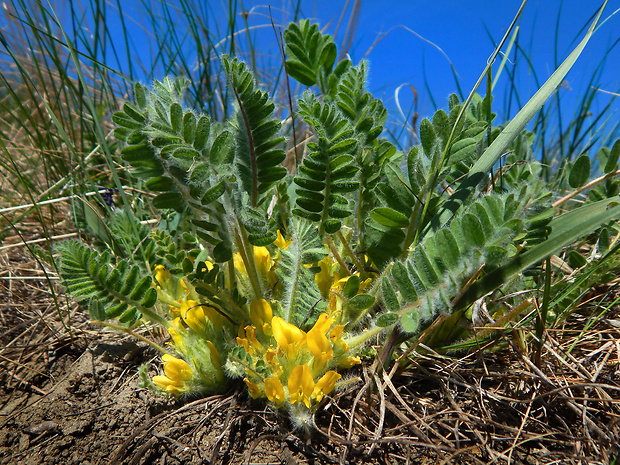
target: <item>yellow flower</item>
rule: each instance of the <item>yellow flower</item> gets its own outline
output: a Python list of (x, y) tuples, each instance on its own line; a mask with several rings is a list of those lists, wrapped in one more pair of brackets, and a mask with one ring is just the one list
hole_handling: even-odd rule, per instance
[[(259, 247), (253, 246), (254, 261), (257, 273), (267, 279), (269, 286), (273, 286), (277, 282), (277, 277), (274, 271), (272, 269), (272, 263), (271, 256), (268, 249), (265, 247)], [(244, 262), (240, 253), (235, 253), (233, 256), (233, 260), (234, 266), (243, 279), (247, 279), (248, 273)]]
[(175, 396), (181, 395), (182, 391), (183, 385), (176, 382), (172, 380), (165, 376), (157, 375), (152, 377), (152, 382), (157, 386), (161, 388), (165, 391)]
[(277, 232), (277, 238), (274, 243), (279, 249), (283, 249), (286, 250), (292, 241), (291, 239), (287, 240), (285, 240), (280, 231), (279, 229)]
[(279, 317), (275, 316), (272, 320), (272, 327), (273, 335), (277, 342), (280, 349), (285, 352), (289, 359), (295, 357), (299, 348), (303, 344), (306, 334), (300, 329), (294, 325), (287, 322)]
[(256, 328), (250, 325), (243, 327), (243, 324), (239, 329), (239, 333), (236, 339), (238, 345), (242, 346), (248, 354), (253, 355), (264, 352), (264, 346), (260, 343), (256, 337)]
[(290, 398), (290, 403), (293, 404), (297, 402), (303, 402), (310, 409), (310, 396), (312, 395), (315, 385), (308, 365), (305, 364), (296, 366), (291, 372), (288, 382), (288, 386)]
[(343, 332), (345, 325), (335, 325), (329, 333), (329, 337), (332, 343), (336, 345), (341, 348), (345, 352), (349, 350), (349, 346), (346, 342), (342, 337)]
[(373, 281), (373, 279), (371, 278), (367, 278), (367, 279), (360, 282), (358, 293), (363, 293), (367, 291), (370, 287)]
[(330, 332), (330, 339), (333, 341), (338, 339), (342, 336), (345, 325), (336, 325)]
[(346, 283), (351, 277), (352, 276), (346, 276), (338, 280), (334, 279), (334, 283), (331, 287), (331, 291), (341, 291)]
[(161, 357), (164, 362), (164, 372), (170, 379), (186, 381), (192, 378), (192, 370), (188, 363), (181, 359), (176, 358), (169, 354), (165, 354)]
[(339, 365), (344, 368), (349, 368), (353, 367), (353, 366), (361, 363), (361, 359), (359, 358), (360, 357), (348, 355), (350, 356), (341, 357), (339, 360)]
[(271, 348), (270, 348), (266, 350), (265, 355), (265, 360), (271, 365), (273, 362), (276, 355), (276, 351)]
[(328, 254), (325, 258), (318, 262), (318, 264), (321, 270), (316, 274), (314, 278), (317, 285), (323, 298), (327, 298), (329, 296), (329, 292), (334, 280), (332, 268), (333, 263), (331, 258)]
[(196, 332), (203, 332), (206, 327), (206, 317), (202, 306), (199, 305), (196, 301), (192, 300), (187, 301), (182, 303), (180, 309), (180, 314), (184, 321), (190, 328)]
[(176, 325), (180, 325), (180, 318), (175, 318), (173, 321), (174, 327), (168, 327), (168, 331), (172, 339), (174, 344), (180, 352), (185, 352), (186, 349), (184, 340), (182, 335), (180, 331), (182, 331), (185, 329), (181, 326), (180, 328)]
[(179, 308), (178, 307), (173, 305), (169, 305), (169, 309), (171, 316), (176, 317), (178, 317), (180, 314)]
[(334, 388), (336, 383), (341, 377), (341, 375), (334, 371), (330, 370), (317, 382), (312, 394), (312, 398), (317, 400), (316, 401), (321, 403), (323, 396), (330, 393)]
[(155, 279), (157, 282), (162, 288), (171, 280), (171, 276), (169, 272), (165, 269), (164, 265), (159, 264), (161, 265), (156, 265), (154, 270), (155, 272)]
[(271, 256), (268, 249), (265, 247), (258, 247), (254, 246), (253, 249), (254, 257), (256, 268), (259, 274), (266, 277), (271, 268)]
[(245, 331), (246, 337), (250, 344), (252, 345), (255, 350), (253, 351), (263, 352), (263, 347), (261, 343), (257, 340), (256, 335), (256, 327), (252, 326), (249, 325), (245, 327)]
[(218, 350), (212, 342), (208, 340), (205, 340), (208, 346), (210, 351), (211, 359), (213, 365), (216, 371), (216, 376), (220, 382), (224, 382), (224, 377), (222, 368), (220, 355)]
[(239, 346), (245, 347), (244, 348), (249, 355), (250, 351), (249, 342), (246, 338), (238, 337), (237, 336), (236, 341)]
[(316, 331), (311, 330), (307, 335), (307, 344), (308, 348), (314, 357), (315, 359), (314, 369), (316, 370), (321, 368), (325, 363), (333, 357), (333, 351), (330, 342), (326, 336)]
[(251, 302), (250, 307), (250, 318), (254, 326), (268, 336), (272, 334), (271, 323), (273, 315), (271, 305), (264, 299), (256, 299)]
[(310, 332), (317, 332), (320, 334), (325, 335), (330, 328), (333, 323), (334, 319), (326, 313), (322, 313), (318, 318)]
[(244, 381), (248, 387), (249, 392), (250, 396), (254, 399), (256, 399), (262, 396), (262, 392), (260, 388), (246, 377), (245, 379), (244, 377)]
[(184, 386), (184, 382), (192, 378), (192, 369), (185, 361), (174, 357), (168, 354), (163, 354), (162, 359), (164, 362), (164, 370), (165, 376), (154, 376), (152, 379), (153, 383), (168, 392), (174, 395), (179, 395), (182, 391)]
[(283, 385), (278, 377), (274, 376), (274, 377), (267, 378), (264, 380), (265, 388), (265, 393), (268, 399), (278, 405), (282, 404), (285, 400), (285, 395)]
[(343, 300), (341, 292), (344, 287), (350, 276), (339, 279), (338, 280), (336, 275), (334, 278), (334, 283), (331, 287), (329, 291), (329, 305), (330, 313), (333, 314), (342, 311), (342, 306)]
[(312, 366), (315, 370), (319, 369), (329, 360), (333, 357), (333, 352), (330, 340), (325, 336), (333, 323), (333, 318), (323, 312), (318, 318), (313, 327), (307, 334), (306, 342), (309, 349), (313, 355), (316, 363)]
[(265, 351), (264, 356), (264, 360), (268, 363), (272, 370), (271, 370), (274, 376), (279, 376), (283, 371), (283, 367), (280, 363), (276, 356), (276, 351), (272, 348), (270, 348)]

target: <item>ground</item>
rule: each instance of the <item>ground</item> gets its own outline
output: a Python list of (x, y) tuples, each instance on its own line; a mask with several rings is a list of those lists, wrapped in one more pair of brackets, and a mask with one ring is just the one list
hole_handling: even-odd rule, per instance
[(147, 346), (128, 337), (89, 325), (87, 313), (65, 297), (54, 280), (47, 281), (38, 263), (21, 247), (0, 248), (0, 464), (295, 464), (352, 463), (389, 464), (482, 463), (543, 464), (559, 463), (592, 464), (615, 463), (620, 439), (620, 331), (617, 316), (608, 314), (588, 328), (589, 317), (576, 313), (565, 326), (550, 332), (540, 364), (532, 363), (528, 348), (515, 343), (519, 338), (498, 337), (495, 347), (466, 354), (439, 355), (421, 344), (410, 354), (404, 354), (399, 363), (381, 372), (370, 360), (361, 371), (346, 374), (361, 380), (327, 400), (317, 414), (315, 428), (295, 428), (283, 412), (277, 412), (259, 401), (252, 401), (238, 383), (221, 395), (198, 399), (170, 400), (139, 386), (138, 366), (155, 361), (157, 354)]

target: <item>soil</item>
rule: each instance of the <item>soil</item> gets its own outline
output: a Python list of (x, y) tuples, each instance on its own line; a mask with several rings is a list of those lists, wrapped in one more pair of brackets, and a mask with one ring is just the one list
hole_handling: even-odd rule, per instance
[[(242, 386), (218, 396), (199, 399), (170, 400), (141, 387), (137, 368), (156, 359), (153, 350), (127, 336), (89, 326), (86, 312), (65, 298), (56, 286), (44, 279), (41, 269), (30, 255), (10, 249), (0, 260), (0, 464), (298, 464), (397, 464), (476, 463), (547, 464), (555, 463), (596, 464), (613, 463), (617, 458), (620, 435), (620, 334), (611, 315), (568, 356), (559, 334), (553, 334), (540, 367), (530, 362), (523, 349), (505, 340), (503, 349), (479, 351), (461, 358), (443, 356), (420, 347), (408, 360), (406, 368), (381, 372), (372, 368), (371, 360), (361, 372), (348, 374), (362, 380), (328, 400), (316, 415), (316, 428), (295, 428), (284, 414), (248, 397)], [(574, 324), (584, 326), (577, 315)]]

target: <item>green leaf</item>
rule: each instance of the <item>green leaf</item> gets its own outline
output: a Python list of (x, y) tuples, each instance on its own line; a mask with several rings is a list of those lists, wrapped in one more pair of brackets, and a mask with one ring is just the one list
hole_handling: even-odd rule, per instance
[(290, 77), (307, 86), (313, 86), (316, 82), (316, 76), (313, 70), (304, 64), (298, 61), (299, 60), (290, 59), (286, 61), (286, 69)]
[(232, 255), (232, 250), (229, 245), (225, 242), (221, 242), (215, 246), (213, 250), (213, 258), (215, 262), (219, 263), (223, 263), (228, 261), (232, 259), (233, 253)]
[(113, 319), (117, 318), (126, 311), (129, 307), (129, 305), (125, 302), (121, 302), (117, 304), (110, 307), (106, 310), (106, 319)]
[(390, 313), (385, 313), (379, 316), (376, 321), (376, 325), (379, 327), (387, 327), (391, 326), (395, 324), (399, 321), (400, 317), (398, 313), (392, 312), (388, 312)]
[(197, 124), (196, 116), (190, 111), (189, 111), (184, 114), (183, 121), (183, 138), (186, 143), (191, 144), (194, 142), (196, 134)]
[(134, 85), (134, 94), (136, 102), (140, 108), (145, 108), (147, 104), (147, 100), (146, 95), (147, 88), (143, 85), (137, 82)]
[(404, 331), (410, 333), (414, 333), (418, 331), (420, 321), (419, 314), (417, 310), (413, 309), (404, 314), (401, 318), (401, 325)]
[(145, 185), (149, 190), (159, 192), (166, 192), (171, 191), (175, 189), (175, 185), (173, 181), (170, 177), (164, 176), (156, 176), (158, 177), (153, 177), (146, 181)]
[(173, 129), (176, 134), (180, 133), (182, 129), (183, 123), (183, 110), (180, 104), (173, 102), (170, 107), (170, 121)]
[(324, 222), (324, 226), (325, 232), (329, 234), (333, 234), (337, 232), (342, 226), (342, 225), (341, 221), (334, 219), (329, 219)]
[(118, 319), (119, 322), (127, 326), (132, 326), (140, 317), (140, 315), (135, 308), (130, 308), (124, 312), (123, 313)]
[(173, 209), (177, 211), (182, 211), (185, 206), (184, 198), (177, 192), (166, 192), (156, 196), (152, 201), (154, 207), (160, 209)]
[(497, 268), (473, 284), (463, 295), (455, 305), (455, 309), (463, 308), (472, 303), (485, 294), (492, 291), (518, 273), (554, 254), (558, 253), (560, 249), (572, 243), (582, 237), (594, 231), (606, 223), (620, 218), (620, 196), (588, 204), (554, 218), (549, 224), (551, 232), (546, 240), (536, 245)]
[(90, 300), (88, 304), (88, 308), (91, 319), (95, 321), (106, 321), (107, 317), (105, 310), (103, 306), (99, 301), (99, 300), (93, 297)]
[(405, 302), (414, 302), (417, 298), (417, 293), (415, 287), (413, 283), (409, 277), (406, 267), (400, 262), (394, 262), (391, 272), (393, 278)]
[(400, 303), (396, 293), (391, 282), (387, 276), (384, 276), (381, 281), (381, 286), (383, 301), (387, 309), (392, 312), (396, 312), (400, 310)]
[(577, 159), (574, 163), (569, 176), (569, 185), (573, 188), (578, 188), (582, 186), (586, 183), (590, 176), (590, 171), (591, 165), (589, 156), (587, 154), (583, 154), (577, 158)]
[(485, 245), (485, 236), (482, 224), (478, 218), (474, 215), (470, 213), (467, 213), (462, 216), (461, 223), (462, 233), (468, 243), (476, 247), (481, 248)]
[(351, 275), (346, 282), (343, 290), (343, 294), (346, 299), (350, 299), (356, 295), (359, 290), (360, 280), (358, 275)]
[(203, 205), (207, 205), (216, 200), (222, 195), (224, 194), (226, 188), (224, 179), (213, 186), (208, 189), (200, 200)]
[(477, 143), (476, 139), (472, 138), (466, 138), (458, 141), (453, 144), (451, 150), (451, 154), (449, 158), (449, 164), (456, 164), (464, 160), (472, 155), (477, 147)]
[(604, 168), (604, 173), (609, 174), (617, 169), (618, 160), (620, 156), (620, 139), (617, 139), (614, 144), (612, 148)]
[(149, 308), (153, 306), (154, 306), (158, 299), (157, 292), (156, 288), (151, 287), (151, 288), (147, 290), (141, 302), (141, 306), (145, 308)]
[(277, 234), (272, 231), (268, 231), (265, 233), (251, 233), (248, 238), (251, 244), (258, 247), (266, 246), (272, 244), (277, 238)]
[(136, 285), (130, 295), (129, 294), (130, 299), (137, 301), (143, 299), (149, 289), (150, 289), (153, 282), (152, 278), (149, 276), (144, 276)]
[(231, 132), (227, 131), (222, 131), (216, 138), (213, 143), (210, 150), (209, 157), (212, 164), (217, 166), (225, 162), (225, 161), (229, 156), (232, 150), (234, 142), (233, 136)]
[(368, 294), (358, 294), (350, 299), (349, 302), (349, 306), (357, 310), (363, 310), (371, 307), (375, 303), (375, 299), (372, 295)]
[(199, 119), (196, 128), (195, 135), (193, 143), (195, 149), (199, 151), (203, 150), (206, 146), (209, 137), (210, 131), (210, 119), (206, 116), (202, 115)]
[(403, 214), (393, 209), (386, 207), (380, 207), (373, 209), (370, 213), (370, 217), (380, 224), (384, 226), (391, 227), (407, 227), (409, 223), (409, 219)]

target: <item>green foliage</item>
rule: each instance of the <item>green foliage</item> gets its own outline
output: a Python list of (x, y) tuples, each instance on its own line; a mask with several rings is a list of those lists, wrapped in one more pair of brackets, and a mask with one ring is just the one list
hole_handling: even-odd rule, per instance
[(285, 138), (281, 136), (275, 137), (280, 131), (281, 125), (279, 119), (273, 117), (275, 106), (266, 92), (258, 89), (253, 76), (247, 68), (246, 64), (233, 57), (222, 56), (222, 62), (231, 84), (238, 106), (235, 128), (236, 144), (236, 160), (237, 170), (245, 191), (250, 193), (251, 206), (255, 207), (262, 201), (259, 196), (267, 191), (286, 174), (286, 169), (278, 165), (285, 159), (285, 151), (280, 148)]
[(285, 49), (288, 57), (286, 61), (286, 69), (289, 75), (303, 84), (309, 86), (319, 83), (320, 88), (325, 91), (332, 86), (333, 79), (330, 83), (329, 78), (336, 59), (337, 51), (336, 46), (331, 36), (327, 34), (321, 34), (317, 24), (311, 24), (309, 20), (302, 20), (298, 23), (291, 23), (284, 33), (284, 37), (286, 44)]
[(452, 313), (454, 305), (453, 298), (458, 295), (464, 283), (479, 273), (483, 265), (492, 266), (501, 263), (516, 253), (514, 239), (528, 227), (527, 211), (532, 200), (525, 189), (518, 195), (513, 194), (505, 195), (490, 194), (479, 199), (458, 213), (449, 226), (427, 235), (412, 251), (404, 262), (395, 261), (382, 280), (383, 299), (387, 308), (407, 316), (402, 321), (404, 331), (415, 332), (420, 324), (427, 322), (439, 313)]
[[(463, 108), (455, 94), (450, 97), (450, 113), (441, 110), (437, 111), (431, 120), (424, 118), (420, 124), (420, 145), (411, 148), (405, 160), (395, 156), (386, 162), (384, 169), (385, 179), (377, 184), (377, 193), (381, 205), (374, 208), (370, 213), (367, 223), (366, 247), (374, 262), (381, 265), (403, 255), (412, 244), (416, 236), (420, 234), (439, 207), (444, 201), (438, 189), (442, 186), (448, 186), (464, 176), (486, 146), (488, 140), (484, 138), (487, 128), (486, 102), (476, 96), (471, 106), (464, 110), (464, 116), (455, 127), (457, 120)], [(494, 138), (500, 129), (491, 129), (490, 133)], [(400, 167), (406, 162), (406, 175)], [(425, 209), (425, 216), (420, 217)]]
[[(592, 233), (620, 215), (616, 184), (606, 184), (607, 192), (590, 191), (589, 196), (603, 198), (558, 216), (551, 203), (554, 193), (533, 158), (533, 134), (523, 129), (563, 78), (585, 43), (578, 48), (513, 120), (502, 126), (493, 126), (492, 97), (472, 94), (464, 101), (452, 94), (448, 108), (420, 121), (419, 143), (404, 153), (381, 137), (388, 117), (382, 102), (366, 91), (367, 63), (336, 62), (336, 48), (332, 38), (304, 19), (284, 32), (288, 74), (303, 84), (319, 88), (305, 91), (293, 110), (313, 135), (305, 144), (302, 162), (287, 172), (281, 122), (272, 99), (241, 60), (224, 55), (220, 58), (235, 111), (230, 119), (215, 119), (186, 104), (189, 81), (183, 78), (157, 80), (151, 89), (136, 84), (134, 100), (114, 115), (121, 156), (129, 171), (155, 194), (151, 205), (163, 215), (158, 229), (147, 235), (144, 229), (118, 219), (109, 230), (114, 238), (137, 235), (100, 254), (74, 241), (61, 247), (61, 274), (69, 292), (88, 304), (94, 319), (118, 318), (125, 324), (135, 323), (142, 316), (167, 328), (176, 351), (185, 360), (167, 361), (180, 372), (185, 368), (199, 374), (203, 357), (210, 375), (243, 377), (252, 397), (268, 397), (278, 408), (286, 403), (294, 414), (305, 408), (313, 412), (323, 396), (322, 386), (335, 387), (338, 369), (360, 363), (356, 355), (367, 340), (399, 325), (412, 337), (441, 314), (446, 314), (450, 331), (436, 332), (431, 341), (467, 333), (459, 322), (480, 298), (518, 288), (517, 276), (583, 236)], [(591, 173), (590, 158), (585, 154), (575, 160), (566, 182), (576, 188), (585, 184)], [(174, 395), (191, 390), (194, 377), (154, 380)], [(616, 170), (620, 144), (600, 153), (607, 173)], [(610, 232), (601, 233), (600, 249), (611, 248)]]
[(569, 183), (571, 187), (576, 188), (583, 186), (587, 181), (590, 175), (590, 157), (586, 154), (582, 154), (584, 155), (579, 156), (570, 169), (569, 179)]
[(307, 91), (298, 102), (300, 116), (316, 130), (318, 142), (308, 144), (309, 153), (299, 168), (299, 173), (293, 180), (300, 187), (295, 191), (298, 196), (296, 200), (297, 208), (293, 209), (293, 213), (319, 224), (320, 232), (336, 233), (342, 226), (342, 220), (352, 214), (354, 208), (343, 194), (356, 191), (360, 184), (355, 180), (358, 170), (354, 163), (354, 154), (357, 149), (358, 142), (354, 137), (354, 131), (347, 119), (343, 118), (340, 112), (335, 105), (319, 101), (313, 94)]
[(280, 251), (282, 257), (278, 264), (277, 275), (283, 283), (288, 282), (292, 284), (286, 287), (286, 292), (282, 297), (282, 313), (284, 319), (302, 327), (304, 322), (314, 322), (323, 308), (316, 304), (322, 299), (319, 290), (314, 280), (314, 274), (307, 266), (317, 263), (327, 254), (315, 227), (309, 222), (303, 219), (294, 219), (289, 230), (291, 241), (287, 248)]
[(155, 305), (157, 301), (157, 293), (152, 286), (152, 280), (150, 276), (145, 276), (140, 267), (123, 260), (114, 263), (110, 252), (99, 253), (76, 241), (67, 241), (58, 246), (57, 250), (61, 257), (59, 272), (62, 277), (62, 283), (70, 294), (77, 300), (88, 308), (93, 320), (102, 321), (110, 319), (116, 319), (124, 325), (131, 326), (137, 322), (143, 313)]

